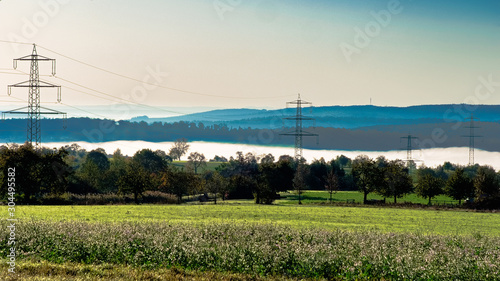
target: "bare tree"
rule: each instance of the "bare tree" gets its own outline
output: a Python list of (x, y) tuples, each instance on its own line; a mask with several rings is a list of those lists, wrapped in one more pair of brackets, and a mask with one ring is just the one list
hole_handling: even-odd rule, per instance
[(339, 179), (338, 175), (336, 174), (334, 169), (331, 169), (327, 174), (325, 178), (326, 182), (325, 188), (326, 188), (330, 195), (330, 203), (332, 203), (332, 195), (337, 191), (338, 191), (340, 186)]
[(197, 172), (198, 168), (207, 166), (206, 165), (206, 159), (204, 155), (197, 152), (194, 152), (190, 154), (188, 158), (188, 163), (193, 169), (195, 174), (197, 174)]
[(182, 156), (187, 153), (187, 152), (189, 148), (189, 144), (187, 144), (187, 140), (185, 138), (181, 138), (181, 139), (176, 140), (173, 145), (170, 149), (169, 151), (169, 155), (172, 159), (176, 159), (180, 160), (181, 156)]
[(299, 198), (299, 203), (297, 204), (302, 204), (301, 197), (301, 193), (302, 195), (304, 188), (305, 190), (305, 178), (306, 170), (304, 165), (303, 164), (299, 164), (296, 171), (295, 175), (293, 179), (293, 185), (298, 194)]

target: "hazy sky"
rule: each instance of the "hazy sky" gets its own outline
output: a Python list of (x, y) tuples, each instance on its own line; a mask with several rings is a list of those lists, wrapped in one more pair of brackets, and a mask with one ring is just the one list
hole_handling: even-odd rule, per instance
[[(41, 78), (63, 86), (63, 104), (73, 106), (111, 104), (119, 101), (105, 94), (154, 106), (179, 106), (279, 108), (295, 98), (298, 93), (315, 105), (340, 105), (369, 104), (371, 97), (374, 105), (407, 105), (476, 102), (487, 104), (500, 104), (500, 0), (473, 1), (447, 0), (333, 0), (329, 1), (281, 0), (149, 0), (142, 1), (119, 0), (0, 0), (0, 40), (37, 43), (39, 54), (57, 59), (57, 76), (62, 79), (47, 77)], [(12, 97), (5, 97), (7, 85), (27, 80), (25, 76), (12, 74), (12, 59), (31, 54), (32, 45), (0, 43), (0, 91), (2, 107), (10, 100), (21, 107), (27, 98), (27, 89), (15, 89)], [(56, 92), (49, 89), (42, 92), (42, 102), (56, 102)], [(107, 73), (75, 61), (69, 58), (138, 80), (132, 80)], [(49, 64), (42, 63), (41, 74), (50, 74)], [(29, 71), (29, 63), (20, 63), (18, 70)], [(142, 79), (152, 83), (160, 83), (162, 87), (141, 84)]]

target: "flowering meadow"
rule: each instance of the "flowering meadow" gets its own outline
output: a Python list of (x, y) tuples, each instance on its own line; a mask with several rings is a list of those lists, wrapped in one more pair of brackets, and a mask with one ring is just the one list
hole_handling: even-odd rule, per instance
[[(477, 234), (467, 236), (445, 235), (427, 235), (407, 233), (388, 233), (364, 231), (301, 229), (275, 224), (257, 223), (237, 224), (212, 222), (203, 224), (156, 222), (103, 222), (24, 220), (16, 229), (18, 255), (23, 259), (42, 259), (53, 263), (106, 264), (124, 265), (146, 269), (179, 268), (193, 270), (249, 274), (255, 276), (273, 276), (349, 280), (369, 279), (402, 280), (500, 280), (500, 237)], [(9, 250), (6, 233), (2, 232), (0, 239), (0, 253), (4, 258)], [(7, 226), (7, 222), (2, 220), (0, 224), (4, 230)]]

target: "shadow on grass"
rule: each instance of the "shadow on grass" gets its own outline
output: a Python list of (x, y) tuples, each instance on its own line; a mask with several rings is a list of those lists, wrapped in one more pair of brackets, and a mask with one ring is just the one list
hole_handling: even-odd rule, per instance
[[(313, 196), (307, 196), (301, 195), (301, 200), (304, 201), (310, 201), (320, 203), (330, 202), (330, 200), (329, 198)], [(294, 202), (295, 201), (299, 201), (299, 196), (296, 194), (289, 194), (285, 195), (282, 195), (282, 196), (281, 200), (285, 200)], [(347, 200), (345, 199), (336, 199), (334, 196), (332, 199), (332, 202), (344, 202)]]

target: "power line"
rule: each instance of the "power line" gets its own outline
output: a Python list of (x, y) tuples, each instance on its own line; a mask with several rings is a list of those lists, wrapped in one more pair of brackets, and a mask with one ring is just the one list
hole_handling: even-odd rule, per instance
[[(63, 86), (68, 89), (85, 94), (99, 98), (105, 100), (115, 102), (119, 101), (124, 102), (128, 105), (135, 105), (150, 109), (154, 109), (158, 111), (161, 111), (174, 114), (182, 115), (189, 114), (189, 113), (174, 111), (141, 103), (129, 100), (115, 96), (83, 85), (68, 80), (57, 76), (53, 77), (63, 81), (94, 92), (101, 94), (110, 98), (103, 97), (95, 94), (80, 90), (64, 85)], [(203, 117), (209, 120), (219, 121), (220, 120), (212, 117)]]
[[(105, 99), (107, 100), (116, 102), (118, 100), (123, 102), (130, 103), (141, 106), (149, 108), (176, 114), (184, 114), (179, 112), (164, 109), (132, 101), (122, 98), (94, 89), (68, 80), (60, 77), (58, 76), (54, 76), (54, 78), (58, 79), (63, 81), (80, 87), (100, 94), (113, 98), (115, 100)], [(73, 90), (92, 95), (86, 92), (80, 91), (75, 89), (71, 89)], [(98, 97), (100, 96), (93, 95), (94, 96)], [(66, 88), (70, 88), (68, 87), (66, 86)]]
[[(253, 97), (243, 98), (213, 95), (206, 94), (189, 91), (167, 87), (153, 83), (146, 82), (141, 80), (104, 69), (96, 66), (68, 56), (55, 51), (45, 47), (37, 45), (38, 47), (54, 53), (58, 55), (76, 62), (99, 70), (108, 73), (124, 78), (138, 82), (147, 84), (155, 86), (166, 89), (188, 93), (222, 98), (247, 99), (261, 99), (258, 97)], [(83, 88), (91, 91), (113, 98), (111, 99), (103, 98), (103, 97), (91, 94), (87, 92), (79, 90), (65, 86), (67, 88), (76, 91), (99, 98), (110, 101), (116, 102), (117, 100), (124, 102), (128, 104), (133, 104), (147, 108), (154, 109), (170, 113), (182, 115), (187, 114), (183, 112), (178, 112), (148, 105), (128, 100), (112, 95), (106, 93), (68, 80), (54, 75), (53, 77), (66, 82)], [(31, 45), (31, 43), (17, 42), (4, 40), (0, 40), (0, 42), (18, 44)], [(289, 95), (284, 96), (268, 97), (266, 98), (275, 98), (288, 97)], [(22, 71), (16, 69), (16, 71), (23, 73)], [(8, 72), (10, 73), (5, 74), (18, 74)], [(49, 76), (48, 74), (43, 76)], [(210, 119), (216, 119), (212, 118), (207, 118)]]
[(21, 73), (16, 73), (8, 72), (0, 71), (0, 73), (4, 74), (17, 75), (24, 75)]
[(64, 103), (60, 103), (63, 105), (74, 109), (79, 110), (83, 112), (87, 112), (86, 113), (94, 115), (102, 118), (106, 119), (109, 117), (106, 117), (106, 116), (95, 113), (79, 108), (75, 106), (72, 106)]
[[(98, 95), (94, 94), (64, 85), (64, 89), (65, 88), (78, 92), (108, 101), (117, 102), (117, 100), (124, 102), (128, 104), (134, 104), (140, 106), (149, 108), (170, 113), (182, 115), (186, 114), (186, 113), (169, 110), (140, 103), (128, 100), (94, 89), (68, 80), (57, 76), (45, 75), (39, 75), (42, 76), (47, 76), (55, 78), (63, 81), (89, 90), (110, 97), (110, 98), (103, 97)], [(108, 117), (88, 111), (83, 109), (68, 105), (69, 104), (63, 104), (65, 105), (90, 114), (107, 119)], [(29, 74), (22, 71), (16, 69), (20, 75)], [(27, 101), (13, 96), (10, 96), (25, 102)], [(212, 117), (207, 119), (213, 119)]]
[(5, 43), (17, 44), (26, 45), (32, 45), (35, 43), (22, 42), (12, 41), (4, 40), (0, 40), (0, 42)]
[(170, 87), (164, 86), (156, 83), (152, 83), (139, 79), (125, 75), (96, 66), (92, 64), (88, 63), (82, 61), (45, 47), (39, 45), (39, 47), (65, 58), (81, 64), (98, 70), (113, 75), (133, 81), (169, 90), (195, 95), (211, 97), (219, 98), (232, 99), (248, 100), (263, 99), (275, 99), (289, 97), (290, 95), (279, 96), (275, 96), (269, 97), (271, 96), (258, 97), (254, 96), (248, 97), (238, 97), (218, 95), (204, 93), (186, 90)]
[[(149, 108), (167, 112), (170, 113), (183, 115), (184, 113), (168, 110), (161, 108), (148, 105), (132, 101), (115, 96), (89, 87), (83, 85), (75, 82), (70, 81), (61, 77), (54, 75), (50, 76), (51, 75), (46, 75), (44, 76), (49, 76), (63, 81), (77, 86), (106, 96), (110, 97), (113, 99), (106, 98), (93, 94), (73, 88), (72, 87), (64, 86), (66, 88), (82, 93), (99, 98), (110, 101), (115, 102), (117, 102), (117, 100), (131, 104), (133, 104)], [(25, 74), (28, 74), (17, 69), (15, 70)]]
[[(92, 64), (88, 63), (82, 61), (55, 51), (49, 48), (44, 47), (40, 45), (37, 45), (38, 47), (70, 60), (106, 73), (137, 82), (169, 90), (195, 95), (205, 96), (218, 98), (233, 99), (247, 100), (262, 99), (276, 99), (288, 97), (292, 95), (274, 96), (268, 96), (258, 97), (254, 96), (248, 97), (238, 97), (218, 95), (204, 93), (186, 90), (170, 87), (168, 87), (154, 83), (152, 83), (139, 79), (125, 75), (96, 66)], [(0, 42), (7, 43), (15, 44), (32, 45), (32, 43), (19, 42), (3, 40), (0, 40)]]

